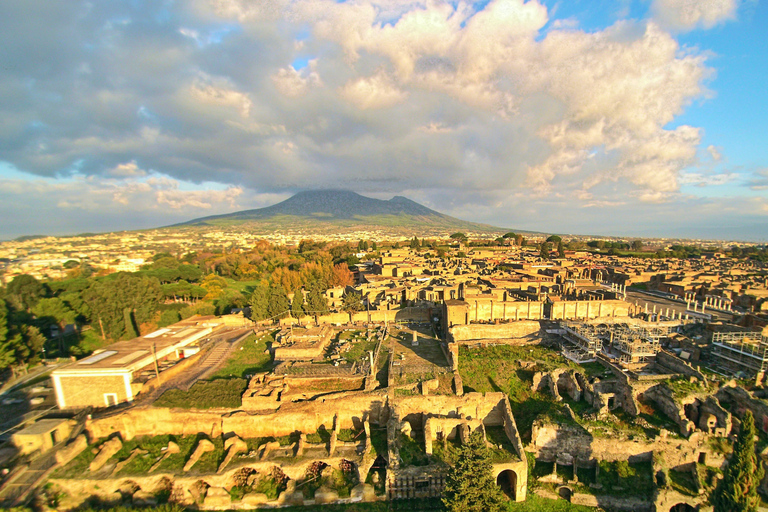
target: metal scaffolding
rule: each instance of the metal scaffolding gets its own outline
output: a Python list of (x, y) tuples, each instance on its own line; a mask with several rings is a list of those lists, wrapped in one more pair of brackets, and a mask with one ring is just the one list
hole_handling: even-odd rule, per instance
[(768, 368), (768, 337), (764, 336), (757, 332), (740, 332), (723, 332), (713, 333), (712, 354), (714, 364), (720, 369), (731, 374), (742, 372), (750, 376), (754, 376), (760, 372), (765, 372)]

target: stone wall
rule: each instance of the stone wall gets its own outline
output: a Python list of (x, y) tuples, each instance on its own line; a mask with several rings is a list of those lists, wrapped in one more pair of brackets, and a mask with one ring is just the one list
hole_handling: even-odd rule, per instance
[(533, 335), (539, 334), (541, 330), (541, 324), (537, 321), (524, 321), (520, 321), (498, 324), (484, 324), (456, 325), (450, 328), (448, 332), (448, 341), (459, 342), (473, 340), (483, 340), (514, 344), (514, 340)]
[(277, 412), (264, 414), (252, 414), (242, 411), (231, 413), (227, 411), (199, 411), (161, 408), (134, 408), (112, 416), (91, 419), (86, 422), (86, 428), (91, 439), (106, 437), (118, 432), (124, 440), (143, 435), (162, 435), (166, 434), (187, 435), (202, 433), (212, 436), (233, 433), (244, 438), (283, 436), (296, 431), (315, 432), (321, 424), (331, 431), (336, 416), (341, 428), (361, 427), (364, 420), (368, 419), (375, 424), (385, 424), (388, 415), (386, 391), (344, 393), (339, 397), (328, 397), (309, 402), (286, 403)]
[(695, 369), (688, 363), (673, 354), (663, 350), (662, 350), (656, 354), (656, 364), (661, 366), (662, 368), (667, 369), (674, 373), (682, 374), (688, 377), (694, 377), (704, 382), (706, 381), (705, 377), (699, 371)]
[(686, 439), (671, 436), (664, 432), (650, 440), (642, 440), (635, 436), (632, 440), (627, 436), (597, 437), (579, 425), (558, 425), (543, 421), (535, 421), (532, 432), (532, 440), (528, 447), (538, 459), (551, 462), (566, 453), (577, 459), (580, 465), (587, 464), (591, 460), (617, 461), (624, 460), (631, 462), (636, 462), (652, 460), (654, 453), (662, 454), (669, 469), (697, 462), (701, 453), (705, 453), (706, 464), (713, 467), (722, 467), (726, 458), (720, 453), (713, 451), (708, 440), (710, 436), (702, 432), (696, 432)]
[(629, 314), (629, 309), (630, 305), (626, 302), (621, 300), (597, 300), (593, 301), (562, 301), (554, 302), (551, 306), (550, 315), (550, 319), (554, 320), (575, 319), (594, 319), (608, 317), (627, 317)]

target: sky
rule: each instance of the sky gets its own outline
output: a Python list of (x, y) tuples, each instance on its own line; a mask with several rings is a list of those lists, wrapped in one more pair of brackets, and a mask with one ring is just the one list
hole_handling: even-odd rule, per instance
[(485, 0), (477, 2), (433, 0), (132, 0), (96, 1), (4, 0), (0, 8), (0, 240), (31, 234), (59, 234), (151, 228), (209, 215), (268, 206), (306, 189), (343, 188), (383, 200), (400, 194), (449, 215), (502, 227), (557, 233), (768, 241), (768, 30), (766, 0)]

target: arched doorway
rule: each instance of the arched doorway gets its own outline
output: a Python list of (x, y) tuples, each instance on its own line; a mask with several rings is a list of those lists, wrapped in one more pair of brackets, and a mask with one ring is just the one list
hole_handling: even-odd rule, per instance
[(499, 485), (504, 493), (506, 495), (512, 500), (516, 500), (516, 492), (517, 478), (516, 473), (512, 470), (503, 470), (497, 477), (497, 485)]
[(558, 489), (558, 495), (562, 498), (569, 502), (571, 501), (571, 498), (573, 493), (572, 489), (566, 486), (563, 486)]
[(697, 508), (686, 503), (678, 503), (670, 508), (670, 512), (696, 512)]

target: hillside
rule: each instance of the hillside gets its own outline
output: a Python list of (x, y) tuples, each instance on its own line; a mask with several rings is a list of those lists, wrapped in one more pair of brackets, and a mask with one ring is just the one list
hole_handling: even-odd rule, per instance
[(384, 229), (398, 231), (443, 231), (504, 232), (502, 228), (465, 221), (435, 211), (402, 196), (396, 196), (389, 200), (382, 200), (366, 197), (351, 191), (341, 190), (303, 191), (284, 201), (268, 207), (200, 218), (174, 226), (216, 226), (220, 227), (249, 226), (272, 230), (289, 229), (325, 230), (329, 229), (368, 230)]

